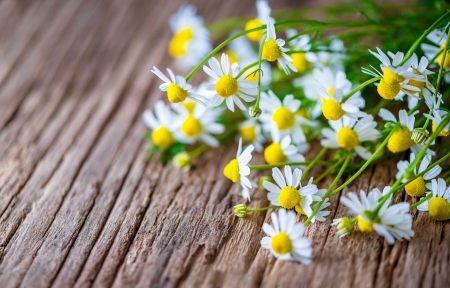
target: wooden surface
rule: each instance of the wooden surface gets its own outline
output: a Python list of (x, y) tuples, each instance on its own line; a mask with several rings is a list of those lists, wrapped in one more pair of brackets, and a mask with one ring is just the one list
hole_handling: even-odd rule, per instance
[[(347, 210), (339, 204), (339, 194), (332, 198), (331, 214), (326, 222), (309, 225), (306, 236), (313, 241), (313, 264), (309, 266), (278, 261), (261, 248), (259, 242), (263, 235), (261, 224), (269, 218), (263, 212), (240, 220), (233, 215), (232, 206), (242, 202), (239, 185), (234, 185), (222, 175), (223, 166), (235, 155), (236, 145), (209, 151), (195, 161), (193, 169), (186, 174), (168, 165), (164, 168), (157, 159), (148, 164), (143, 135), (146, 130), (141, 119), (142, 111), (164, 96), (158, 89), (159, 81), (150, 71), (152, 66), (173, 66), (165, 51), (169, 38), (168, 16), (176, 11), (183, 1), (125, 1), (73, 0), (17, 1), (9, 0), (0, 2), (0, 287), (174, 287), (258, 287), (450, 287), (450, 223), (431, 221), (426, 214), (413, 212), (415, 236), (411, 241), (388, 246), (381, 237), (357, 233), (341, 240), (330, 225), (331, 220), (347, 214)], [(199, 13), (209, 21), (231, 16), (255, 14), (254, 1), (199, 1)], [(383, 186), (393, 182), (399, 157), (369, 169), (343, 193)], [(264, 206), (268, 204), (263, 191), (255, 190), (251, 206)], [(293, 5), (294, 1), (276, 2), (280, 6)], [(254, 156), (254, 163), (263, 163), (261, 156)], [(329, 179), (319, 186), (331, 184)], [(306, 156), (311, 159), (316, 150)]]

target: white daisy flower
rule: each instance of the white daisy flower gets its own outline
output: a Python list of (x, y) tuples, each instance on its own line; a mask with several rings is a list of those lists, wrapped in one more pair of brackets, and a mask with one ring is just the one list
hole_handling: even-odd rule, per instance
[(175, 76), (173, 72), (168, 67), (167, 70), (170, 76), (170, 79), (163, 74), (157, 67), (153, 66), (153, 70), (150, 71), (160, 78), (164, 83), (159, 86), (160, 90), (167, 92), (168, 100), (172, 103), (177, 103), (185, 101), (187, 98), (194, 101), (195, 101), (205, 106), (207, 105), (204, 102), (206, 98), (198, 94), (192, 89), (192, 85), (186, 83), (185, 77), (179, 76)]
[(192, 163), (192, 158), (188, 152), (184, 151), (179, 153), (178, 153), (173, 157), (172, 162), (174, 166), (180, 169), (184, 172), (186, 172), (190, 170)]
[[(270, 18), (271, 13), (271, 9), (269, 5), (267, 0), (257, 0), (256, 2), (257, 18), (248, 21), (245, 26), (245, 30), (249, 30), (262, 26), (262, 25), (266, 24), (267, 19)], [(253, 41), (258, 41), (262, 39), (264, 33), (264, 29), (263, 29), (256, 31), (246, 34), (247, 38)]]
[[(423, 115), (432, 121), (432, 131), (434, 132), (441, 123), (443, 119), (447, 116), (449, 112), (444, 110), (440, 110), (438, 105), (437, 108), (432, 110), (432, 115), (426, 114)], [(450, 123), (447, 123), (441, 131), (438, 136), (450, 136)]]
[[(438, 66), (441, 64), (443, 56), (443, 50), (445, 47), (448, 35), (442, 30), (436, 29), (427, 35), (427, 39), (434, 45), (427, 44), (422, 42), (421, 47), (424, 52), (425, 56), (429, 59), (434, 59)], [(450, 53), (447, 51), (443, 68), (446, 69), (450, 68)], [(450, 82), (450, 75), (446, 73), (445, 78), (446, 82)], [(436, 58), (436, 56), (439, 52), (439, 54)]]
[(162, 100), (158, 100), (155, 104), (155, 116), (150, 110), (146, 110), (143, 114), (143, 119), (148, 128), (152, 130), (151, 136), (153, 145), (165, 150), (175, 143), (176, 139), (174, 133), (178, 127), (179, 123), (177, 122), (174, 114), (168, 106), (166, 106)]
[(288, 134), (282, 138), (280, 143), (280, 138), (278, 132), (272, 135), (273, 139), (273, 143), (266, 147), (264, 151), (264, 158), (268, 164), (274, 164), (288, 162), (304, 162), (305, 160), (304, 156), (298, 152), (304, 147), (297, 147), (291, 144), (291, 138)]
[(295, 168), (293, 173), (290, 166), (286, 165), (284, 168), (285, 176), (284, 178), (279, 168), (272, 168), (272, 176), (277, 185), (273, 184), (272, 182), (266, 181), (263, 182), (263, 187), (269, 191), (267, 195), (268, 199), (273, 206), (281, 207), (287, 209), (294, 209), (299, 213), (309, 217), (313, 212), (311, 205), (315, 201), (320, 201), (321, 197), (317, 196), (318, 190), (316, 185), (312, 184), (313, 178), (311, 178), (306, 186), (302, 186), (300, 182), (302, 177), (302, 170)]
[(242, 196), (250, 201), (250, 191), (248, 190), (252, 188), (252, 184), (247, 177), (250, 173), (250, 169), (248, 165), (252, 158), (252, 152), (254, 149), (254, 145), (249, 145), (242, 153), (242, 138), (240, 138), (236, 158), (232, 160), (225, 166), (224, 171), (224, 175), (234, 183), (239, 182), (242, 187)]
[(196, 15), (196, 8), (192, 5), (187, 5), (180, 8), (177, 13), (170, 17), (169, 22), (172, 31), (174, 35), (169, 43), (168, 50), (170, 55), (175, 58), (178, 66), (182, 69), (186, 70), (192, 68), (200, 62), (212, 49), (209, 37), (209, 31), (203, 26), (203, 18)]
[[(414, 128), (415, 119), (414, 115), (420, 112), (416, 111), (412, 115), (408, 116), (408, 113), (403, 109), (399, 111), (399, 118), (398, 122), (393, 113), (383, 108), (380, 110), (378, 115), (384, 120), (393, 123), (399, 122), (401, 126), (397, 128), (389, 140), (387, 146), (390, 151), (394, 153), (402, 152), (407, 150), (411, 148), (412, 151), (417, 154), (423, 146), (422, 144), (417, 144), (411, 139)], [(433, 156), (436, 154), (428, 148), (427, 153)]]
[[(308, 52), (311, 48), (310, 37), (307, 35), (303, 35), (296, 38), (289, 43), (292, 48), (296, 51), (300, 52), (291, 54), (293, 60), (292, 65), (297, 69), (299, 73), (303, 73), (309, 70), (313, 66), (307, 59), (307, 55), (312, 53)], [(294, 29), (287, 29), (285, 32), (288, 39), (298, 34), (298, 31)]]
[(353, 231), (353, 226), (354, 222), (346, 217), (342, 217), (344, 218), (338, 218), (333, 220), (333, 222), (329, 225), (334, 226), (336, 226), (338, 230), (339, 237), (341, 238), (346, 236)]
[(427, 197), (432, 192), (432, 198), (424, 202), (416, 208), (420, 211), (428, 211), (430, 216), (435, 219), (441, 221), (450, 219), (450, 186), (447, 187), (445, 180), (441, 178), (437, 179), (433, 179), (432, 182), (427, 184), (427, 189), (430, 191), (427, 193)]
[(304, 225), (301, 223), (296, 223), (296, 216), (295, 212), (282, 209), (280, 209), (278, 215), (274, 212), (271, 213), (273, 227), (266, 223), (263, 224), (263, 230), (268, 235), (261, 240), (261, 246), (265, 249), (270, 250), (273, 255), (280, 260), (289, 261), (297, 261), (306, 265), (311, 264), (312, 252), (311, 242), (303, 236), (305, 229)]
[[(419, 197), (424, 195), (426, 191), (426, 186), (425, 182), (434, 179), (441, 173), (442, 169), (439, 165), (434, 167), (427, 172), (422, 176), (417, 177), (417, 178), (405, 186), (405, 190), (407, 194), (413, 197)], [(410, 161), (403, 160), (398, 162), (397, 167), (398, 171), (396, 175), (396, 180), (403, 176), (402, 183), (408, 182), (409, 178), (414, 178), (417, 174), (421, 173), (428, 168), (431, 161), (432, 156), (428, 154), (424, 156), (418, 170), (414, 167), (413, 175), (405, 175), (405, 171), (414, 160), (416, 156), (413, 152), (410, 155)]]
[(182, 104), (176, 104), (172, 106), (175, 111), (177, 111), (181, 120), (181, 124), (179, 130), (175, 131), (175, 137), (182, 143), (192, 144), (199, 140), (212, 147), (217, 147), (219, 144), (218, 140), (214, 138), (211, 134), (221, 134), (225, 129), (224, 125), (217, 123), (215, 123), (222, 111), (221, 109), (210, 109), (201, 105), (196, 105), (196, 103), (191, 101), (192, 102), (185, 102)]
[(348, 198), (343, 196), (340, 200), (346, 206), (347, 206), (352, 214), (358, 215), (358, 226), (361, 232), (371, 232), (376, 231), (379, 235), (383, 236), (390, 245), (394, 244), (396, 239), (399, 240), (405, 239), (409, 240), (414, 235), (414, 231), (412, 229), (412, 217), (409, 213), (409, 203), (404, 202), (390, 206), (389, 205), (392, 197), (389, 197), (384, 203), (378, 212), (377, 215), (369, 217), (369, 211), (373, 211), (377, 206), (379, 201), (382, 196), (387, 194), (392, 187), (388, 186), (383, 189), (383, 193), (381, 193), (379, 189), (375, 188), (366, 196), (365, 192), (361, 190), (360, 193), (361, 200), (360, 201), (355, 193), (349, 193)]
[(285, 53), (290, 50), (283, 47), (285, 43), (284, 39), (278, 38), (277, 40), (273, 19), (268, 18), (267, 25), (267, 36), (265, 41), (263, 44), (262, 53), (262, 57), (268, 61), (271, 62), (277, 61), (278, 63), (283, 69), (286, 74), (290, 74), (290, 70), (297, 72), (297, 69), (292, 65), (293, 60), (290, 56)]
[(240, 124), (239, 125), (239, 131), (240, 137), (241, 137), (248, 143), (252, 144), (257, 152), (262, 152), (263, 150), (263, 145), (261, 144), (265, 143), (265, 138), (262, 133), (262, 129), (261, 125), (257, 120), (253, 118), (250, 118)]
[(372, 141), (378, 138), (379, 134), (376, 128), (376, 123), (371, 115), (366, 115), (365, 117), (358, 120), (344, 116), (339, 121), (328, 121), (332, 129), (328, 128), (322, 129), (322, 135), (325, 139), (320, 140), (323, 147), (334, 148), (340, 148), (348, 150), (353, 150), (362, 158), (367, 160), (373, 155), (360, 145), (363, 142), (368, 141)]
[(301, 100), (295, 99), (293, 95), (286, 95), (283, 102), (269, 89), (268, 93), (261, 92), (261, 101), (260, 106), (262, 113), (260, 119), (263, 123), (264, 130), (273, 133), (279, 132), (281, 137), (289, 134), (295, 144), (306, 143), (306, 138), (302, 129), (301, 125), (313, 126), (315, 124), (301, 116), (298, 112), (301, 105)]
[(210, 106), (219, 106), (226, 98), (226, 104), (229, 110), (234, 111), (234, 103), (242, 110), (246, 110), (246, 108), (242, 102), (241, 99), (247, 102), (252, 102), (256, 97), (258, 89), (257, 84), (244, 79), (237, 79), (235, 78), (239, 72), (239, 63), (233, 63), (230, 68), (229, 58), (227, 54), (222, 54), (221, 61), (221, 66), (216, 58), (211, 58), (208, 62), (210, 67), (203, 66), (203, 70), (211, 77), (213, 78), (214, 82), (205, 86), (206, 90), (215, 91), (216, 93), (210, 101)]

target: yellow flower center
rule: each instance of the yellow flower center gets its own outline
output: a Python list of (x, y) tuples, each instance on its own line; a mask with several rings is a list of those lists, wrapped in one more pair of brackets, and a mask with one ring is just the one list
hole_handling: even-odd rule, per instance
[(383, 73), (383, 79), (386, 83), (390, 85), (394, 84), (398, 84), (404, 81), (405, 79), (405, 78), (397, 74), (391, 70), (389, 68), (385, 67)]
[(168, 100), (173, 103), (178, 103), (184, 101), (188, 96), (188, 91), (187, 91), (183, 89), (178, 85), (174, 83), (170, 83), (167, 89)]
[(185, 107), (186, 110), (191, 114), (193, 113), (196, 106), (196, 103), (193, 101), (187, 101), (189, 102), (184, 102), (182, 103), (183, 107)]
[(411, 139), (412, 135), (412, 132), (408, 130), (409, 129), (404, 126), (399, 126), (401, 127), (398, 127), (389, 140), (387, 146), (390, 151), (394, 153), (396, 153), (404, 151), (415, 145), (415, 142)]
[(174, 157), (174, 159), (175, 163), (177, 167), (182, 168), (189, 167), (191, 164), (191, 158), (187, 152), (182, 152), (178, 154)]
[(274, 39), (269, 39), (264, 43), (262, 53), (263, 58), (270, 62), (273, 62), (282, 57), (282, 52), (280, 48)]
[(362, 232), (371, 232), (375, 231), (374, 227), (374, 223), (376, 222), (370, 221), (366, 221), (362, 216), (358, 216), (357, 219), (358, 219), (357, 221), (359, 229)]
[(429, 215), (434, 219), (442, 221), (442, 220), (446, 220), (450, 218), (450, 203), (443, 198), (441, 197), (435, 197), (430, 200), (428, 207), (429, 213)]
[(337, 136), (337, 140), (339, 145), (344, 149), (351, 150), (355, 148), (359, 143), (359, 138), (356, 132), (352, 129), (348, 127), (343, 127), (338, 131)]
[(181, 126), (181, 130), (186, 136), (191, 137), (195, 137), (202, 133), (203, 131), (203, 127), (200, 121), (190, 114), (185, 120)]
[(422, 176), (420, 176), (405, 186), (405, 190), (407, 193), (409, 195), (413, 197), (419, 197), (424, 195), (426, 191), (426, 187), (425, 182)]
[(294, 207), (301, 202), (301, 198), (300, 194), (298, 190), (290, 186), (285, 186), (280, 192), (279, 197), (278, 195), (278, 200), (281, 206), (286, 209), (290, 209)]
[[(246, 35), (248, 39), (253, 41), (257, 41), (261, 39), (264, 33), (264, 29), (262, 29), (257, 31), (251, 32), (247, 34)], [(247, 22), (245, 26), (245, 30), (248, 30), (253, 29), (259, 27), (263, 25), (262, 21), (258, 19), (252, 19)]]
[(215, 86), (216, 91), (220, 96), (225, 98), (233, 95), (237, 93), (238, 91), (238, 83), (236, 79), (229, 75), (223, 75), (217, 82)]
[[(407, 84), (418, 88), (421, 90), (424, 88), (426, 83), (421, 81), (413, 80), (409, 80)], [(405, 91), (406, 91), (413, 94), (418, 93), (415, 91), (405, 89)], [(414, 74), (418, 75), (422, 75), (421, 74), (418, 70), (414, 69)]]
[(293, 61), (292, 63), (294, 67), (296, 67), (299, 73), (303, 73), (310, 69), (311, 65), (311, 63), (307, 61), (305, 55), (307, 54), (305, 53), (295, 53), (291, 55)]
[[(448, 131), (442, 130), (441, 131), (438, 136), (450, 136), (450, 128)], [(432, 124), (432, 131), (435, 132), (435, 129), (436, 131), (438, 125), (436, 125), (436, 124), (433, 119)]]
[(271, 144), (265, 148), (264, 153), (264, 157), (267, 163), (270, 164), (282, 163), (287, 161), (287, 156), (284, 154), (280, 144), (278, 143), (273, 143)]
[(284, 232), (280, 232), (273, 237), (272, 236), (271, 245), (272, 248), (277, 254), (281, 255), (285, 255), (283, 254), (290, 253), (293, 249), (293, 247), (292, 242), (289, 236)]
[(399, 83), (389, 84), (383, 79), (381, 79), (379, 84), (377, 88), (377, 90), (380, 96), (385, 99), (390, 100), (394, 99), (401, 89), (401, 85)]
[(157, 129), (153, 131), (151, 135), (152, 137), (152, 141), (154, 145), (163, 149), (166, 149), (172, 145), (175, 141), (175, 140), (172, 133), (171, 133), (167, 127), (163, 126), (162, 126)]
[(256, 140), (256, 135), (255, 126), (253, 125), (248, 125), (250, 126), (241, 127), (239, 133), (240, 131), (240, 135), (245, 141), (250, 143)]
[(272, 116), (272, 120), (276, 123), (279, 130), (285, 130), (289, 129), (293, 127), (295, 123), (295, 116), (288, 108), (284, 107), (280, 107), (275, 110), (275, 111)]
[(191, 28), (185, 28), (180, 30), (174, 35), (170, 41), (168, 49), (170, 55), (175, 58), (180, 58), (186, 55), (187, 51), (186, 52), (186, 47), (193, 38), (193, 33)]
[[(447, 54), (445, 58), (444, 67), (442, 68), (450, 68), (450, 54), (448, 51)], [(442, 59), (444, 54), (442, 51), (437, 58), (437, 61), (438, 65), (441, 65)], [(443, 44), (440, 48), (439, 50), (441, 50), (445, 49), (445, 44)]]
[(298, 203), (295, 207), (295, 211), (300, 214), (305, 215), (306, 215), (306, 214), (300, 204), (299, 206)]
[(328, 100), (324, 100), (324, 98), (322, 98), (323, 103), (322, 110), (324, 117), (329, 120), (338, 120), (343, 116), (347, 113), (342, 109), (342, 108), (341, 104), (333, 99), (331, 98), (326, 99)]
[(239, 164), (237, 159), (233, 159), (225, 166), (224, 171), (224, 175), (233, 182), (239, 182), (240, 180), (239, 168)]

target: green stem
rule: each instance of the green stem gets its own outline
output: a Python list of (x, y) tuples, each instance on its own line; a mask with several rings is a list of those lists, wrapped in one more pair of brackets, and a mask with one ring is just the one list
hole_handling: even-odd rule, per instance
[(302, 179), (300, 180), (303, 180), (305, 176), (309, 171), (318, 161), (326, 152), (328, 148), (327, 147), (323, 147), (319, 153), (316, 156), (305, 169), (302, 174)]
[(380, 76), (368, 80), (363, 83), (354, 89), (345, 96), (343, 98), (342, 102), (344, 102), (357, 92), (359, 91), (366, 86), (383, 78), (384, 77)]
[(273, 208), (278, 208), (275, 206), (267, 206), (269, 207), (265, 207), (253, 209), (247, 209), (247, 212), (253, 213), (256, 212), (266, 211)]
[(412, 210), (423, 203), (432, 198), (433, 194), (434, 193), (429, 193), (428, 195), (424, 197), (419, 201), (415, 203), (410, 206), (410, 210)]
[(313, 183), (316, 184), (318, 183), (324, 178), (333, 172), (337, 166), (338, 166), (346, 159), (344, 158), (340, 158), (335, 164), (330, 167), (323, 173), (317, 177), (315, 178)]
[(189, 156), (192, 158), (194, 158), (200, 155), (206, 151), (210, 148), (208, 145), (204, 144), (194, 150), (190, 152), (188, 152)]
[[(312, 162), (306, 161), (304, 162), (288, 162), (272, 164), (260, 165), (249, 166), (250, 170), (258, 170), (269, 169), (277, 167), (282, 167), (286, 165), (295, 166), (308, 165)], [(335, 163), (331, 161), (316, 161), (316, 163), (315, 164), (323, 166), (327, 166)]]
[(261, 72), (262, 56), (263, 46), (265, 42), (266, 38), (266, 35), (264, 35), (260, 45), (259, 55), (258, 66), (258, 92), (255, 104), (254, 103), (254, 107), (257, 111), (259, 109), (259, 105), (261, 92), (261, 86), (262, 70)]

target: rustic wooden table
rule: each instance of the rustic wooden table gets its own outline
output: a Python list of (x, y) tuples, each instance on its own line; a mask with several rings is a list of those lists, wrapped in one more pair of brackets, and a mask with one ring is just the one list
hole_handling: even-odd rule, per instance
[[(0, 3), (0, 287), (101, 287), (105, 286), (126, 287), (209, 287), (213, 286), (234, 287), (423, 287), (450, 287), (450, 222), (434, 222), (426, 214), (413, 212), (415, 236), (410, 242), (398, 242), (393, 246), (388, 246), (380, 236), (355, 233), (341, 240), (330, 226), (332, 219), (346, 214), (347, 210), (339, 204), (339, 194), (332, 198), (331, 215), (326, 222), (309, 225), (306, 236), (313, 241), (314, 258), (311, 266), (277, 261), (260, 247), (261, 227), (269, 214), (261, 213), (240, 220), (233, 215), (232, 206), (242, 201), (239, 185), (234, 185), (222, 175), (223, 166), (235, 155), (236, 146), (209, 151), (195, 162), (192, 170), (186, 174), (168, 165), (164, 168), (157, 159), (148, 162), (144, 150), (148, 144), (143, 139), (145, 128), (140, 116), (145, 108), (151, 108), (156, 100), (165, 97), (158, 89), (159, 81), (150, 71), (152, 66), (164, 67), (172, 64), (166, 52), (170, 31), (166, 20), (184, 1), (130, 1), (70, 0), (18, 1), (6, 0)], [(208, 21), (236, 15), (251, 15), (255, 13), (254, 0), (198, 1), (199, 12)], [(394, 181), (396, 158), (371, 168), (342, 193), (383, 186)], [(264, 192), (258, 189), (253, 196), (252, 205), (268, 205)], [(293, 5), (296, 1), (285, 1), (275, 5)], [(255, 163), (263, 160), (255, 157)]]

